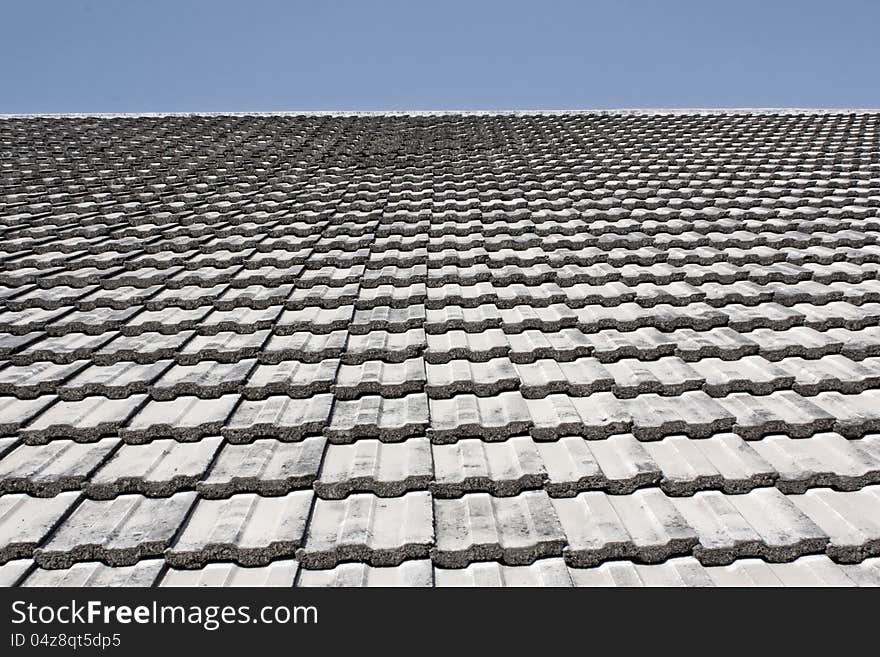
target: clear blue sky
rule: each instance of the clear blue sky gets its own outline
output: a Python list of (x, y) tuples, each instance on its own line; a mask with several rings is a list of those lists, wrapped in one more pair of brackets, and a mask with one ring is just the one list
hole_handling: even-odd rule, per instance
[(438, 109), (552, 109), (656, 107), (880, 107), (880, 0), (507, 0), (359, 1), (337, 0), (55, 0), (3, 0), (0, 15), (0, 113)]

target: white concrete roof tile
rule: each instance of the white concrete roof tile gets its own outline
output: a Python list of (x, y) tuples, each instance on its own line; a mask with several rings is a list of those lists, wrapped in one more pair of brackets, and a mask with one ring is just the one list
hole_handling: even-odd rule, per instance
[(659, 562), (676, 555), (688, 553), (697, 543), (697, 535), (665, 495), (656, 488), (649, 488), (623, 496), (608, 495), (601, 492), (583, 492), (575, 497), (554, 499), (553, 504), (564, 529), (567, 542), (565, 553), (567, 564), (581, 567), (594, 565), (610, 559), (620, 558), (637, 559), (644, 562)]
[(368, 360), (355, 364), (346, 364), (345, 357), (337, 373), (336, 380), (333, 390), (336, 399), (355, 399), (363, 395), (379, 395), (386, 398), (400, 397), (413, 392), (421, 392), (425, 387), (426, 380), (425, 363), (421, 358), (416, 357), (397, 362), (386, 362), (382, 360)]
[(450, 399), (430, 399), (431, 433), (432, 441), (438, 443), (453, 442), (458, 439), (472, 436), (490, 440), (498, 440), (527, 431), (532, 423), (526, 402), (518, 392), (504, 392), (492, 397), (480, 397), (468, 394), (455, 395)]
[(204, 398), (216, 398), (226, 394), (237, 392), (257, 362), (253, 358), (231, 363), (208, 361), (192, 365), (174, 365), (163, 373), (149, 388), (152, 399), (169, 400), (179, 396), (192, 395)]
[(699, 537), (699, 546), (695, 547), (694, 554), (702, 563), (709, 565), (727, 564), (739, 557), (760, 557), (772, 561), (785, 561), (804, 554), (823, 551), (828, 537), (794, 506), (788, 498), (774, 488), (760, 488), (743, 495), (726, 495), (717, 491), (700, 492), (691, 497), (673, 498), (673, 503)]
[(166, 497), (180, 490), (191, 489), (201, 480), (211, 463), (220, 446), (221, 439), (217, 437), (206, 437), (194, 442), (183, 443), (172, 439), (158, 439), (142, 445), (123, 445), (82, 486), (84, 493), (92, 499), (110, 499), (124, 493), (139, 493), (152, 497)]
[(692, 439), (685, 436), (670, 436), (660, 441), (645, 443), (644, 448), (662, 472), (661, 488), (669, 495), (688, 495), (702, 489), (718, 489), (730, 494), (742, 493), (759, 486), (773, 485), (778, 472), (762, 455), (762, 451), (758, 447), (769, 439), (747, 443), (737, 435), (721, 433), (705, 439)]
[(50, 498), (38, 498), (22, 493), (0, 495), (0, 558), (0, 562), (32, 556), (34, 548), (43, 542), (78, 500), (79, 496), (78, 492), (63, 492)]
[(413, 435), (424, 435), (429, 423), (428, 400), (423, 393), (413, 393), (402, 397), (389, 399), (375, 395), (364, 396), (357, 399), (348, 401), (338, 400), (334, 402), (332, 415), (329, 423), (324, 430), (324, 434), (334, 443), (349, 443), (358, 438), (377, 438), (390, 442), (399, 441)]
[(43, 395), (34, 399), (23, 400), (8, 396), (0, 397), (0, 434), (6, 435), (13, 434), (30, 420), (53, 403), (57, 398), (53, 395)]
[(303, 567), (308, 569), (331, 568), (341, 562), (354, 560), (376, 566), (395, 566), (406, 560), (427, 557), (434, 540), (434, 528), (430, 494), (426, 492), (410, 492), (400, 497), (382, 498), (367, 493), (351, 495), (343, 500), (316, 500), (315, 507), (309, 526), (304, 548), (298, 551), (297, 556)]
[(104, 461), (119, 444), (119, 438), (105, 438), (93, 443), (79, 443), (69, 440), (55, 440), (43, 445), (20, 445), (0, 459), (0, 492), (24, 492), (41, 497), (51, 497), (65, 490), (78, 490), (83, 483)]
[(122, 399), (138, 393), (148, 393), (150, 384), (172, 365), (172, 360), (166, 359), (153, 363), (143, 364), (127, 361), (123, 361), (110, 365), (100, 365), (92, 364), (58, 387), (57, 392), (62, 399), (73, 401), (81, 400), (88, 396), (100, 395), (112, 399)]
[(869, 556), (877, 556), (880, 552), (880, 519), (877, 514), (877, 510), (880, 506), (880, 486), (868, 486), (860, 490), (849, 492), (834, 491), (827, 488), (818, 488), (808, 491), (802, 495), (792, 495), (789, 499), (830, 537), (830, 543), (827, 548), (827, 554), (837, 562), (859, 562)]
[(211, 563), (198, 570), (190, 570), (171, 568), (167, 570), (158, 586), (165, 587), (280, 587), (287, 588), (292, 587), (298, 570), (298, 563), (294, 560), (279, 560), (262, 567), (243, 567), (233, 563)]
[(236, 493), (253, 492), (264, 496), (285, 494), (293, 490), (310, 487), (317, 477), (325, 447), (326, 441), (322, 436), (308, 437), (299, 442), (283, 442), (272, 438), (260, 439), (248, 444), (228, 444), (223, 447), (208, 473), (197, 485), (198, 492), (205, 498), (224, 498)]
[(252, 371), (242, 389), (242, 393), (245, 398), (254, 400), (261, 399), (274, 395), (285, 395), (295, 398), (309, 398), (321, 393), (330, 392), (332, 384), (335, 380), (339, 364), (338, 359), (327, 359), (313, 363), (305, 363), (289, 360), (274, 365), (260, 364)]
[(192, 396), (182, 396), (170, 401), (149, 401), (119, 434), (127, 443), (139, 443), (162, 437), (172, 437), (179, 440), (195, 440), (203, 436), (217, 434), (223, 426), (238, 401), (238, 395), (228, 394), (216, 399), (205, 400)]
[(31, 568), (33, 564), (32, 559), (16, 559), (0, 564), (0, 587), (7, 588), (19, 585), (24, 576)]
[(411, 490), (426, 490), (434, 475), (431, 446), (426, 437), (411, 437), (399, 443), (386, 443), (373, 439), (360, 439), (351, 444), (334, 444), (329, 446), (321, 466), (320, 476), (313, 487), (320, 497), (326, 499), (342, 499), (355, 492), (368, 492), (384, 497), (397, 497)]
[(146, 401), (146, 395), (134, 395), (123, 399), (109, 399), (102, 397), (88, 397), (80, 401), (58, 401), (34, 420), (27, 424), (20, 432), (24, 439), (31, 442), (42, 442), (55, 437), (66, 437), (94, 441), (106, 435), (118, 432), (132, 416), (136, 414)]
[(570, 568), (569, 572), (575, 586), (587, 587), (711, 587), (715, 585), (704, 567), (693, 557), (676, 557), (659, 564), (642, 564), (625, 561), (610, 561), (593, 568)]
[(500, 442), (485, 442), (480, 439), (466, 439), (445, 445), (433, 445), (434, 481), (431, 487), (435, 497), (458, 497), (467, 492), (487, 492), (495, 496), (513, 496), (524, 490), (540, 488), (547, 477), (537, 445), (531, 437), (519, 436)]
[(464, 567), (475, 561), (500, 561), (509, 565), (528, 564), (541, 557), (561, 555), (566, 542), (562, 526), (545, 491), (525, 491), (513, 497), (494, 497), (486, 493), (470, 493), (458, 499), (434, 499), (434, 512), (437, 535), (432, 557), (435, 564), (444, 567)]
[(510, 566), (494, 562), (481, 562), (473, 563), (463, 568), (436, 568), (433, 573), (437, 587), (573, 587), (572, 577), (562, 558), (541, 558), (529, 565)]
[(25, 580), (22, 585), (26, 587), (149, 587), (154, 584), (164, 564), (163, 559), (146, 559), (132, 565), (124, 566), (109, 566), (99, 562), (81, 562), (72, 564), (69, 568), (59, 569), (49, 569), (37, 568)]
[(223, 500), (199, 500), (179, 537), (165, 553), (166, 560), (171, 566), (185, 568), (200, 567), (214, 560), (231, 560), (242, 566), (261, 566), (280, 558), (293, 556), (295, 549), (301, 545), (313, 496), (312, 491), (294, 491), (279, 497), (264, 497), (254, 494), (238, 494)]
[(397, 566), (374, 567), (363, 563), (344, 563), (330, 569), (316, 570), (301, 570), (297, 586), (302, 587), (429, 587), (433, 585), (433, 574), (430, 559), (414, 559), (405, 561)]
[(308, 400), (294, 399), (284, 396), (272, 396), (259, 401), (242, 401), (223, 428), (222, 433), (230, 442), (249, 442), (256, 438), (269, 437), (285, 440), (298, 440), (308, 434), (319, 432), (326, 423), (331, 410), (332, 398), (331, 394), (318, 394)]
[(114, 566), (131, 565), (145, 558), (160, 556), (174, 537), (196, 499), (194, 492), (182, 492), (166, 498), (148, 498), (141, 495), (122, 495), (110, 501), (83, 500), (46, 543), (34, 551), (34, 559), (41, 567), (50, 569), (67, 568), (79, 561), (100, 561)]

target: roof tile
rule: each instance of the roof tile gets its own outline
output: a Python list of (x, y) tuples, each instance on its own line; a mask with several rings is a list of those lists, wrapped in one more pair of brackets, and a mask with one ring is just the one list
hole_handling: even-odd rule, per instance
[(74, 562), (99, 560), (113, 566), (131, 565), (148, 557), (160, 556), (173, 538), (196, 499), (195, 492), (182, 492), (166, 498), (147, 498), (140, 495), (122, 495), (111, 501), (84, 500), (62, 524), (47, 542), (33, 553), (37, 564), (47, 569), (69, 568)]
[(410, 492), (400, 497), (381, 498), (371, 494), (354, 494), (343, 500), (317, 500), (304, 546), (297, 555), (303, 567), (308, 569), (331, 568), (341, 562), (355, 560), (375, 566), (395, 566), (408, 559), (426, 558), (434, 539), (430, 493), (424, 492)]
[(182, 532), (175, 542), (165, 553), (166, 560), (171, 566), (190, 569), (200, 567), (213, 560), (231, 560), (242, 566), (261, 566), (279, 558), (292, 556), (296, 548), (301, 544), (313, 495), (312, 491), (296, 491), (280, 497), (263, 497), (253, 494), (238, 494), (223, 500), (199, 500)]

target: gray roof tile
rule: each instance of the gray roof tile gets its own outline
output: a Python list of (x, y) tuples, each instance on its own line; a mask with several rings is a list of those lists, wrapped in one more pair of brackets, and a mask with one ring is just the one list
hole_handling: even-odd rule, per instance
[(426, 338), (423, 328), (413, 328), (401, 333), (394, 333), (382, 330), (375, 330), (364, 334), (350, 335), (348, 339), (346, 351), (342, 356), (342, 363), (347, 364), (360, 364), (370, 360), (380, 360), (392, 363), (400, 363), (407, 359), (421, 355), (426, 345)]
[(377, 438), (389, 442), (402, 440), (409, 436), (424, 434), (428, 426), (429, 420), (428, 400), (424, 394), (414, 393), (398, 398), (388, 399), (378, 396), (371, 395), (348, 401), (338, 400), (334, 402), (332, 416), (323, 433), (334, 443), (348, 443), (358, 438)]
[(79, 497), (78, 492), (63, 492), (49, 498), (40, 498), (21, 493), (0, 495), (0, 563), (32, 556), (35, 547), (39, 546), (51, 533), (77, 501)]
[(810, 399), (815, 401), (816, 406), (833, 417), (833, 427), (827, 427), (849, 438), (858, 437), (870, 432), (880, 431), (880, 390), (873, 389), (858, 394), (846, 395), (836, 392), (824, 392)]
[(70, 333), (58, 336), (47, 336), (20, 349), (10, 357), (10, 361), (19, 365), (25, 365), (40, 361), (50, 361), (56, 363), (63, 364), (90, 357), (105, 345), (117, 336), (116, 332), (111, 331), (95, 335), (91, 335), (83, 333)]
[(538, 447), (530, 437), (514, 437), (502, 442), (488, 443), (478, 439), (465, 439), (449, 445), (434, 445), (432, 449), (434, 466), (434, 481), (431, 488), (436, 497), (457, 497), (470, 492), (487, 492), (495, 496), (513, 496), (524, 490), (542, 487), (547, 476)]
[(439, 443), (455, 442), (459, 438), (472, 437), (480, 437), (486, 440), (501, 440), (509, 436), (526, 432), (532, 424), (527, 403), (518, 392), (504, 392), (492, 397), (480, 397), (468, 394), (456, 395), (449, 399), (430, 399), (431, 433), (432, 442)]
[(37, 564), (46, 569), (69, 568), (74, 562), (99, 560), (113, 566), (133, 565), (142, 559), (161, 555), (180, 527), (196, 498), (195, 493), (186, 492), (160, 499), (144, 497), (140, 495), (122, 495), (111, 501), (84, 500), (61, 525), (44, 545), (33, 552)]
[(595, 439), (630, 431), (632, 427), (632, 418), (624, 404), (611, 393), (598, 392), (586, 397), (574, 397), (563, 394), (551, 394), (544, 398), (526, 400), (533, 425), (530, 430), (532, 436), (538, 440), (553, 440), (564, 435), (575, 434)]
[(33, 564), (32, 559), (17, 559), (0, 564), (0, 587), (6, 588), (15, 586), (19, 584), (24, 576), (31, 568)]
[(255, 493), (265, 496), (283, 495), (293, 490), (310, 487), (317, 477), (326, 443), (325, 438), (316, 436), (294, 443), (283, 442), (270, 438), (257, 440), (248, 444), (227, 444), (222, 450), (211, 468), (210, 473), (199, 482), (197, 488), (204, 498), (225, 498), (236, 493)]
[(315, 363), (327, 359), (340, 357), (344, 352), (347, 339), (347, 332), (343, 330), (336, 330), (326, 334), (315, 334), (308, 331), (297, 332), (284, 335), (272, 335), (263, 347), (260, 357), (260, 362), (268, 364), (276, 364), (290, 360), (297, 360), (308, 363)]
[(712, 397), (722, 397), (735, 392), (747, 392), (756, 395), (766, 395), (776, 390), (791, 389), (796, 378), (786, 365), (790, 359), (773, 363), (760, 356), (753, 355), (730, 361), (717, 358), (707, 358), (689, 363), (692, 369), (705, 379), (701, 388)]
[(674, 505), (699, 536), (699, 545), (694, 548), (694, 555), (705, 565), (729, 564), (739, 557), (761, 557), (770, 561), (788, 561), (798, 556), (823, 551), (829, 537), (793, 504), (791, 500), (775, 488), (759, 488), (743, 495), (726, 495), (717, 491), (698, 492), (694, 496), (673, 498)]
[(124, 493), (140, 493), (150, 497), (166, 497), (180, 490), (193, 489), (198, 481), (202, 479), (220, 446), (221, 438), (209, 437), (190, 443), (181, 443), (171, 439), (159, 439), (144, 445), (123, 445), (82, 487), (85, 494), (92, 499), (110, 499)]
[(109, 399), (102, 397), (87, 397), (80, 401), (57, 401), (35, 419), (19, 431), (25, 441), (35, 444), (57, 437), (66, 437), (90, 441), (94, 441), (105, 435), (116, 433), (143, 405), (146, 399), (145, 395), (135, 395), (122, 399)]
[(476, 362), (484, 362), (499, 357), (506, 356), (510, 349), (507, 337), (500, 329), (488, 329), (479, 333), (469, 333), (459, 330), (451, 330), (441, 334), (427, 334), (426, 339), (427, 348), (424, 353), (425, 362), (432, 364), (441, 364), (457, 359), (464, 359)]
[(291, 556), (302, 541), (313, 496), (312, 491), (294, 491), (279, 497), (264, 497), (254, 494), (238, 494), (223, 500), (199, 500), (182, 532), (173, 545), (165, 553), (166, 560), (172, 567), (197, 568), (217, 559), (230, 560), (242, 566), (261, 566), (279, 558)]
[(880, 552), (880, 519), (877, 514), (877, 510), (880, 506), (880, 486), (868, 486), (860, 490), (851, 492), (841, 492), (823, 488), (812, 489), (801, 495), (793, 495), (788, 498), (798, 509), (809, 517), (830, 539), (826, 553), (837, 562), (859, 562), (870, 556), (877, 556)]
[(326, 499), (341, 499), (355, 492), (369, 492), (382, 497), (397, 497), (409, 491), (427, 489), (434, 475), (430, 442), (425, 438), (411, 437), (400, 443), (384, 443), (378, 440), (368, 439), (357, 440), (352, 444), (333, 444), (328, 447), (321, 469), (320, 477), (313, 485), (319, 497)]
[(175, 365), (166, 371), (150, 386), (149, 391), (152, 398), (160, 400), (169, 400), (179, 396), (192, 395), (207, 399), (217, 398), (225, 394), (237, 392), (257, 362), (253, 359), (229, 363), (204, 361), (194, 365)]
[(339, 330), (344, 330), (354, 325), (353, 318), (354, 306), (349, 305), (332, 308), (323, 308), (319, 306), (309, 306), (299, 309), (290, 309), (284, 310), (276, 322), (274, 331), (275, 335), (288, 335), (303, 331), (307, 331), (316, 334), (326, 334)]
[(737, 587), (775, 587), (788, 586), (792, 587), (815, 586), (853, 586), (858, 576), (851, 567), (843, 567), (831, 561), (827, 556), (821, 555), (804, 556), (788, 563), (768, 563), (760, 559), (740, 559), (729, 565), (711, 567), (706, 569), (716, 586)]
[(53, 395), (44, 395), (33, 399), (24, 400), (6, 396), (0, 398), (0, 434), (5, 435), (13, 434), (30, 420), (52, 404), (57, 398)]
[(529, 565), (510, 566), (494, 562), (481, 562), (473, 563), (463, 568), (435, 568), (434, 577), (437, 587), (573, 587), (572, 578), (563, 558), (541, 558)]
[(347, 364), (351, 360), (343, 356), (343, 362), (338, 371), (333, 391), (336, 398), (346, 400), (355, 399), (363, 395), (379, 395), (386, 398), (402, 397), (409, 393), (423, 391), (426, 382), (425, 363), (421, 358), (411, 358), (398, 362), (386, 362), (382, 360), (367, 360), (354, 364)]
[(327, 393), (313, 396), (308, 402), (283, 396), (272, 396), (260, 401), (242, 401), (223, 428), (223, 435), (231, 442), (249, 442), (256, 438), (269, 437), (285, 440), (297, 440), (308, 434), (319, 432), (326, 424), (331, 411), (332, 396)]
[(425, 390), (430, 397), (436, 399), (447, 399), (459, 393), (470, 393), (479, 396), (493, 396), (505, 391), (514, 390), (519, 386), (520, 380), (517, 370), (508, 358), (497, 358), (482, 362), (473, 362), (466, 360), (452, 360), (445, 363), (434, 364), (425, 363), (426, 383)]
[(293, 398), (309, 398), (319, 394), (329, 392), (335, 380), (339, 364), (339, 359), (328, 359), (312, 363), (305, 363), (293, 360), (287, 360), (275, 365), (260, 364), (252, 371), (242, 389), (242, 394), (246, 399), (259, 400), (274, 395), (286, 395)]
[(520, 390), (524, 398), (539, 399), (554, 393), (563, 393), (573, 396), (584, 396), (597, 392), (611, 390), (615, 379), (604, 366), (593, 358), (579, 358), (568, 362), (558, 362), (552, 359), (539, 359), (529, 363), (518, 363), (515, 367), (520, 379)]
[(588, 587), (712, 587), (714, 583), (707, 571), (699, 562), (691, 557), (678, 557), (656, 564), (642, 564), (625, 561), (610, 561), (593, 568), (570, 568), (569, 572), (575, 586)]
[(93, 357), (94, 362), (101, 365), (109, 365), (123, 361), (131, 361), (142, 364), (153, 363), (161, 359), (173, 358), (193, 335), (192, 331), (183, 331), (168, 335), (156, 332), (147, 332), (134, 336), (120, 335), (108, 343), (95, 353)]
[(670, 396), (676, 396), (690, 390), (700, 390), (705, 379), (687, 363), (675, 357), (665, 357), (655, 361), (641, 361), (634, 359), (625, 359), (605, 365), (605, 369), (614, 377), (614, 385), (612, 389), (615, 395), (621, 398), (629, 398), (646, 393), (653, 393)]
[(97, 469), (119, 444), (118, 438), (105, 438), (93, 443), (82, 444), (69, 440), (56, 440), (44, 445), (20, 445), (0, 459), (0, 492), (24, 492), (41, 497), (52, 497), (65, 490), (78, 490), (89, 475)]
[(671, 436), (659, 441), (646, 443), (644, 447), (652, 460), (658, 465), (662, 473), (661, 488), (669, 495), (689, 495), (701, 489), (717, 489), (729, 494), (743, 493), (755, 487), (773, 485), (778, 472), (763, 456), (759, 446), (767, 440), (745, 443), (738, 435), (721, 433), (708, 438), (695, 440), (684, 436)]
[(623, 496), (608, 495), (601, 492), (583, 492), (575, 497), (554, 499), (553, 504), (564, 529), (567, 540), (565, 555), (568, 564), (579, 567), (591, 566), (610, 559), (627, 558), (647, 562), (659, 562), (676, 555), (688, 553), (697, 543), (697, 535), (668, 498), (656, 488), (648, 488)]
[(356, 310), (348, 328), (352, 335), (364, 335), (374, 331), (386, 331), (394, 333), (402, 333), (414, 329), (422, 328), (426, 317), (425, 307), (419, 303), (401, 308), (393, 308), (386, 306), (379, 306), (369, 309), (362, 309)]
[(843, 490), (853, 490), (877, 481), (880, 476), (880, 454), (872, 454), (870, 449), (865, 449), (862, 441), (850, 441), (835, 433), (818, 433), (808, 439), (791, 438), (784, 435), (771, 435), (750, 445), (779, 474), (776, 486), (785, 493), (800, 493), (817, 486), (831, 486)]
[(118, 328), (123, 335), (134, 336), (149, 332), (156, 332), (166, 334), (174, 334), (183, 330), (196, 329), (201, 322), (211, 311), (210, 307), (206, 306), (190, 309), (172, 307), (155, 310), (145, 310), (139, 313), (123, 325)]
[(74, 563), (67, 569), (51, 569), (36, 568), (21, 585), (29, 587), (148, 587), (154, 584), (164, 564), (163, 559), (146, 559), (129, 566), (110, 566), (95, 561)]
[(737, 418), (718, 402), (701, 391), (682, 392), (678, 397), (666, 397), (653, 394), (645, 394), (623, 402), (626, 412), (632, 419), (632, 433), (641, 440), (655, 440), (667, 435), (684, 434), (694, 438), (704, 438), (718, 432), (730, 431)]
[(400, 497), (381, 498), (371, 494), (354, 494), (343, 500), (330, 500), (318, 499), (309, 526), (304, 548), (298, 551), (297, 556), (304, 569), (331, 568), (341, 562), (355, 560), (375, 566), (395, 566), (407, 559), (426, 558), (434, 541), (434, 534), (430, 493), (424, 492), (410, 492)]
[(437, 536), (432, 555), (433, 562), (441, 567), (461, 568), (475, 561), (497, 560), (510, 565), (529, 564), (541, 557), (561, 555), (566, 541), (562, 526), (545, 491), (525, 491), (514, 497), (493, 497), (486, 493), (470, 493), (458, 499), (434, 499), (434, 511)]
[(184, 365), (193, 365), (207, 360), (228, 363), (232, 363), (257, 356), (269, 337), (270, 330), (264, 330), (251, 333), (240, 333), (228, 331), (224, 331), (211, 335), (196, 335), (176, 353), (177, 362)]
[[(15, 335), (7, 333), (0, 334), (0, 357), (7, 358), (18, 350), (34, 343), (42, 338), (44, 333), (40, 331), (31, 331), (22, 335)], [(33, 362), (30, 358), (28, 362)]]
[(122, 361), (109, 365), (90, 365), (58, 387), (57, 392), (62, 399), (76, 401), (92, 396), (100, 395), (112, 399), (123, 399), (135, 394), (147, 393), (151, 384), (172, 365), (172, 360), (161, 360), (154, 363), (143, 364), (127, 361)]
[(509, 334), (507, 338), (510, 346), (509, 355), (510, 360), (515, 363), (531, 363), (541, 358), (547, 358), (562, 362), (569, 361), (592, 354), (596, 346), (593, 336), (587, 336), (578, 329), (568, 328), (553, 332), (544, 332), (533, 330), (527, 330), (521, 333)]
[(429, 587), (433, 585), (433, 574), (430, 559), (414, 559), (403, 562), (397, 566), (374, 567), (363, 563), (344, 563), (330, 569), (316, 570), (301, 570), (297, 586), (302, 587)]
[(238, 395), (229, 394), (216, 399), (203, 400), (192, 396), (180, 396), (171, 401), (149, 401), (131, 420), (127, 426), (119, 431), (121, 437), (126, 443), (138, 443), (147, 442), (152, 439), (170, 437), (184, 441), (195, 440), (203, 436), (218, 434), (238, 401)]
[(211, 563), (198, 570), (188, 570), (171, 568), (166, 571), (158, 586), (164, 587), (282, 587), (287, 588), (292, 587), (298, 571), (297, 561), (290, 559), (282, 559), (261, 567), (244, 567), (231, 563)]
[(754, 396), (747, 393), (734, 393), (718, 400), (718, 403), (735, 416), (735, 422), (731, 430), (749, 441), (773, 433), (787, 433), (794, 437), (804, 437), (834, 428), (834, 417), (812, 401), (813, 398), (805, 398), (792, 391), (782, 391), (763, 396)]

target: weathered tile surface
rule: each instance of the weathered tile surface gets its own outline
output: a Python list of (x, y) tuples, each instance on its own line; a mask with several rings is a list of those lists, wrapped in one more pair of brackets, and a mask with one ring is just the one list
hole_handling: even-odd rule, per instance
[(198, 116), (0, 119), (0, 152), (6, 162), (0, 208), (0, 558), (0, 582), (12, 585), (353, 586), (575, 586), (880, 585), (880, 232), (876, 112), (663, 111), (506, 114)]

